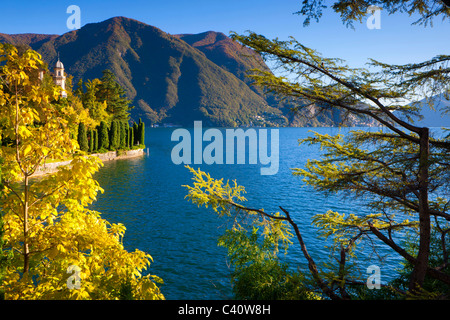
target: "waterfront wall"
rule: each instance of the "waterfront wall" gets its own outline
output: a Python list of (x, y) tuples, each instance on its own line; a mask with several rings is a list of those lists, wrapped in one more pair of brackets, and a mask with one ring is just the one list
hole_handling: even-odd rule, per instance
[[(144, 149), (135, 149), (137, 150), (121, 151), (119, 152), (115, 151), (111, 151), (104, 153), (91, 154), (90, 156), (95, 156), (99, 158), (103, 161), (109, 161), (136, 157), (144, 155)], [(56, 162), (51, 163), (47, 163), (39, 167), (33, 175), (33, 177), (48, 174), (57, 171), (58, 167), (70, 164), (71, 160), (66, 161)]]

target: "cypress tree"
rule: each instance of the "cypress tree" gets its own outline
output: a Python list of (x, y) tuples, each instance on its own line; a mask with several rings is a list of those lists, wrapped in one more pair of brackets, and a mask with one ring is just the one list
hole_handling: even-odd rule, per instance
[(93, 152), (94, 150), (94, 130), (92, 129), (90, 129), (89, 136), (89, 152)]
[(145, 126), (144, 122), (140, 122), (139, 127), (139, 135), (140, 145), (144, 145), (145, 143)]
[(137, 139), (139, 143), (137, 144), (141, 144), (141, 139), (140, 141), (141, 135), (141, 131), (142, 121), (140, 117), (138, 122), (137, 129), (138, 127), (137, 132)]
[(124, 130), (125, 126), (124, 122), (120, 121), (118, 122), (119, 126), (119, 147), (120, 149), (124, 149), (125, 147), (125, 141), (126, 135)]
[(121, 140), (121, 125), (120, 121), (116, 120), (116, 142), (115, 140), (116, 149), (118, 149), (120, 148)]
[(99, 130), (95, 129), (93, 131), (94, 140), (93, 138), (94, 142), (94, 146), (93, 150), (96, 151), (98, 151), (98, 131)]
[(133, 137), (134, 135), (133, 141), (133, 145), (137, 145), (138, 143), (138, 137), (139, 139), (138, 132), (138, 124), (135, 122), (133, 125)]
[(89, 150), (89, 146), (86, 129), (84, 123), (80, 123), (78, 129), (78, 141), (80, 148), (80, 150), (88, 152), (87, 151)]
[(105, 121), (101, 121), (98, 134), (98, 150), (104, 149), (108, 149), (109, 147), (109, 136), (108, 129), (107, 125)]
[(129, 128), (129, 148), (132, 148), (134, 145), (134, 129), (131, 125)]
[(124, 122), (123, 124), (123, 128), (122, 133), (123, 131), (122, 144), (122, 148), (126, 148), (129, 147), (129, 142), (128, 144), (129, 136), (129, 126), (128, 122)]
[(120, 125), (118, 121), (117, 120), (113, 120), (115, 121), (112, 121), (110, 130), (109, 134), (110, 142), (110, 150), (115, 150), (119, 148), (120, 144)]
[(123, 131), (123, 123), (122, 121), (118, 121), (117, 123), (118, 131), (118, 148), (120, 149), (122, 148), (123, 134), (124, 134)]

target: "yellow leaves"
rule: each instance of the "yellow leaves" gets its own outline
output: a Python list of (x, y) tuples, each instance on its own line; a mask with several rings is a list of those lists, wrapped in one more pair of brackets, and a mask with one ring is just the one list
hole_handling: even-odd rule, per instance
[[(43, 67), (40, 55), (30, 50), (19, 56), (13, 46), (0, 44), (0, 78), (0, 134), (12, 142), (3, 144), (0, 148), (2, 160), (2, 177), (5, 182), (0, 207), (5, 225), (5, 249), (15, 253), (1, 285), (8, 299), (115, 299), (125, 278), (129, 275), (137, 297), (164, 298), (150, 276), (143, 277), (142, 272), (150, 265), (151, 257), (143, 251), (127, 252), (122, 243), (126, 228), (121, 224), (111, 224), (102, 218), (98, 212), (88, 210), (87, 206), (93, 202), (98, 192), (104, 191), (92, 177), (103, 163), (96, 157), (73, 156), (78, 144), (70, 135), (70, 126), (80, 119), (89, 119), (88, 113), (79, 102), (66, 106), (51, 102), (59, 93), (55, 87), (46, 88), (30, 77), (30, 70)], [(44, 159), (73, 159), (70, 164), (53, 173), (32, 181), (28, 184), (19, 183), (25, 174), (29, 174), (40, 165), (44, 163)], [(66, 284), (69, 277), (66, 270), (72, 264), (80, 268), (81, 288), (69, 289)], [(29, 249), (30, 269), (23, 274), (24, 257), (23, 253), (24, 241)], [(25, 220), (24, 211), (28, 212)], [(25, 238), (24, 229), (28, 232)]]
[(31, 137), (33, 135), (31, 131), (28, 127), (24, 126), (19, 126), (18, 129), (18, 136), (24, 139)]
[(32, 150), (32, 146), (31, 145), (27, 145), (24, 150), (23, 153), (24, 156), (28, 155), (28, 153)]
[[(199, 206), (212, 207), (215, 212), (222, 216), (232, 217), (232, 212), (236, 215), (233, 220), (232, 230), (242, 230), (246, 228), (241, 224), (251, 224), (262, 229), (261, 233), (265, 239), (271, 242), (277, 251), (279, 242), (284, 245), (285, 249), (291, 244), (292, 233), (289, 224), (279, 212), (269, 215), (265, 215), (263, 210), (254, 210), (241, 205), (236, 201), (247, 201), (242, 195), (245, 191), (244, 187), (239, 185), (234, 180), (232, 186), (228, 181), (224, 183), (223, 179), (218, 180), (214, 179), (207, 173), (201, 171), (200, 169), (196, 170), (188, 166), (186, 166), (193, 175), (193, 186), (185, 186), (188, 190), (187, 198), (191, 201)], [(240, 213), (245, 216), (237, 218)]]
[(26, 80), (27, 76), (25, 72), (24, 71), (20, 71), (19, 74), (20, 79), (24, 80), (25, 78)]
[(50, 150), (51, 149), (47, 147), (43, 147), (42, 146), (41, 151), (44, 156), (47, 156)]
[(53, 260), (57, 256), (60, 251), (59, 250), (56, 246), (53, 246), (52, 248), (48, 250), (46, 254), (48, 258), (49, 259)]
[(329, 209), (326, 213), (315, 215), (313, 219), (313, 225), (319, 228), (319, 235), (327, 239), (327, 238), (331, 237), (337, 247), (345, 246), (349, 244), (355, 245), (355, 243), (350, 243), (351, 239), (355, 239), (363, 234), (371, 234), (370, 227), (371, 225), (381, 231), (386, 230), (394, 231), (395, 230), (402, 231), (406, 228), (415, 228), (419, 225), (417, 221), (412, 222), (407, 219), (396, 222), (394, 219), (394, 215), (388, 216), (385, 214), (380, 213), (374, 214), (348, 214), (335, 212)]
[[(60, 212), (55, 223), (40, 230), (41, 234), (33, 233), (32, 250), (43, 252), (43, 254), (35, 254), (31, 256), (33, 262), (28, 279), (20, 279), (17, 272), (11, 272), (6, 276), (4, 284), (8, 284), (7, 291), (8, 298), (35, 299), (115, 299), (123, 281), (129, 276), (136, 298), (155, 299), (165, 299), (154, 282), (161, 279), (149, 275), (143, 277), (142, 273), (149, 265), (152, 260), (150, 255), (139, 250), (130, 253), (124, 249), (117, 236), (119, 234), (123, 237), (125, 230), (125, 226), (118, 224), (110, 224), (97, 212), (84, 209), (78, 212)], [(70, 276), (75, 276), (74, 271), (67, 273), (68, 266), (76, 266), (78, 271), (76, 275), (80, 281), (80, 289), (69, 289), (66, 284)], [(22, 262), (18, 254), (13, 264), (19, 266)], [(39, 277), (39, 283), (33, 283), (30, 278), (35, 275)], [(34, 224), (39, 220), (33, 220)], [(21, 270), (12, 268), (11, 270)]]
[(234, 187), (230, 186), (229, 182), (224, 183), (223, 179), (213, 179), (209, 174), (198, 169), (198, 171), (188, 166), (186, 166), (193, 175), (193, 186), (185, 185), (188, 190), (187, 198), (199, 206), (203, 205), (206, 207), (211, 206), (213, 210), (221, 214), (227, 214), (227, 202), (236, 200), (239, 201), (245, 201), (246, 199), (240, 194), (245, 193), (244, 187), (238, 185), (235, 180), (233, 183)]
[(65, 253), (66, 251), (66, 250), (62, 244), (58, 244), (57, 246), (57, 250), (61, 253)]

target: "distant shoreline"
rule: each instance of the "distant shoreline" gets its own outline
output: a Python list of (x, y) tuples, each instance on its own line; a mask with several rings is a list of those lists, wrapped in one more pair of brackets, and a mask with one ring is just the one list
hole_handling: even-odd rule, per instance
[[(103, 161), (109, 161), (132, 158), (144, 155), (144, 149), (135, 149), (137, 150), (117, 151), (111, 151), (104, 153), (97, 153), (91, 154), (88, 156), (94, 156), (98, 158)], [(68, 165), (73, 160), (64, 161), (49, 163), (39, 166), (35, 173), (30, 177), (37, 177), (56, 172), (60, 166)]]

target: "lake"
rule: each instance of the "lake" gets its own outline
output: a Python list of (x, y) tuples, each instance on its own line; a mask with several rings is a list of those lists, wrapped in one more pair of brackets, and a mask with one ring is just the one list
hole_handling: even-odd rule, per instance
[[(102, 213), (104, 218), (111, 222), (122, 222), (127, 228), (124, 239), (124, 245), (129, 251), (137, 248), (150, 254), (154, 260), (149, 271), (165, 280), (161, 289), (167, 300), (231, 299), (230, 271), (225, 248), (217, 247), (217, 238), (222, 234), (224, 221), (208, 209), (198, 207), (185, 199), (187, 191), (183, 186), (191, 183), (192, 176), (183, 164), (177, 165), (172, 162), (171, 153), (177, 142), (171, 141), (171, 135), (175, 128), (150, 128), (146, 127), (146, 145), (149, 154), (136, 158), (106, 162), (95, 177), (105, 191), (91, 207)], [(315, 147), (299, 146), (298, 140), (312, 134), (311, 130), (323, 133), (335, 134), (349, 130), (336, 128), (279, 128), (279, 169), (276, 175), (260, 175), (260, 164), (190, 165), (210, 173), (212, 177), (233, 180), (246, 188), (247, 205), (256, 208), (263, 208), (268, 212), (277, 212), (281, 206), (288, 210), (299, 227), (310, 254), (318, 262), (329, 253), (324, 247), (324, 240), (318, 238), (315, 230), (310, 223), (313, 215), (331, 210), (349, 213), (365, 210), (356, 203), (336, 197), (327, 197), (304, 185), (300, 178), (292, 175), (292, 168), (302, 167), (307, 159), (318, 158), (320, 153)], [(374, 262), (381, 267), (381, 282), (385, 283), (396, 274), (395, 267), (399, 261), (397, 255), (384, 250), (384, 265), (371, 259), (371, 251), (362, 255), (359, 266), (363, 273)], [(306, 262), (295, 239), (286, 258), (292, 266), (307, 270)]]

